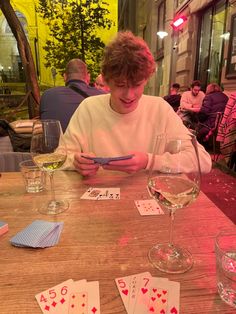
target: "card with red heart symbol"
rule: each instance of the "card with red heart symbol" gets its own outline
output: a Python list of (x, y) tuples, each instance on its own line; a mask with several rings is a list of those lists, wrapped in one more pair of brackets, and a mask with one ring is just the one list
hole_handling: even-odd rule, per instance
[(179, 314), (179, 304), (180, 288), (180, 284), (179, 282), (169, 281), (160, 281), (160, 278), (157, 278), (153, 277), (150, 290), (151, 290), (151, 292), (149, 298), (148, 313), (173, 314)]
[(179, 306), (180, 288), (180, 284), (177, 282), (170, 281), (166, 278), (152, 277), (150, 273), (146, 272), (124, 277), (115, 279), (118, 289), (127, 313), (130, 314), (148, 314), (152, 313), (169, 314), (179, 314)]
[[(153, 279), (154, 279), (151, 275), (148, 279), (144, 277), (143, 276), (141, 280), (143, 281), (143, 286), (142, 284), (140, 285), (136, 301), (134, 312), (136, 314), (151, 313), (153, 312), (148, 310), (152, 309), (151, 308), (149, 305), (151, 298), (151, 294), (155, 292), (155, 288), (152, 288), (153, 286)], [(157, 283), (161, 286), (168, 282), (168, 278), (157, 278), (156, 276), (155, 280), (159, 282)], [(153, 313), (160, 313), (158, 312), (154, 312)]]

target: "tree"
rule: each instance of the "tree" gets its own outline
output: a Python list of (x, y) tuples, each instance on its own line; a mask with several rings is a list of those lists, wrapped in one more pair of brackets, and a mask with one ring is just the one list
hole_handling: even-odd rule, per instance
[(110, 29), (114, 22), (106, 16), (111, 12), (106, 7), (110, 4), (100, 0), (56, 0), (52, 1), (48, 0), (39, 0), (39, 5), (37, 9), (41, 17), (43, 17), (48, 27), (51, 38), (47, 40), (44, 48), (46, 52), (46, 61), (45, 66), (47, 67), (56, 68), (60, 73), (64, 72), (66, 64), (71, 58), (79, 58), (87, 64), (92, 79), (94, 79), (100, 71), (100, 64), (101, 58), (105, 45), (101, 39), (97, 34), (98, 29)]
[(10, 3), (10, 0), (0, 0), (0, 8), (2, 11), (17, 42), (18, 49), (21, 59), (26, 79), (26, 89), (28, 97), (28, 109), (30, 118), (35, 117), (38, 113), (39, 104), (40, 100), (40, 91), (38, 83), (37, 78), (34, 62), (29, 44), (26, 36), (24, 32), (23, 28), (14, 11)]

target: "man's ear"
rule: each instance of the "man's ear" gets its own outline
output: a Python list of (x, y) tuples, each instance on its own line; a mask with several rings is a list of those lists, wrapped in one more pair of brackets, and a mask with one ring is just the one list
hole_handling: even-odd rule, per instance
[(67, 74), (65, 73), (63, 73), (63, 78), (66, 83), (67, 80)]

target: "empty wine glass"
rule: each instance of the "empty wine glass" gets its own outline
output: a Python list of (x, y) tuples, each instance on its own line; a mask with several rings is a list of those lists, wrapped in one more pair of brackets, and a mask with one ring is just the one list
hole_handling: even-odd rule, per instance
[(54, 171), (58, 169), (63, 165), (66, 160), (67, 155), (65, 145), (59, 146), (63, 141), (63, 135), (61, 127), (60, 122), (56, 120), (39, 120), (34, 123), (32, 133), (31, 146), (30, 150), (34, 161), (37, 165), (40, 168), (48, 174), (50, 179), (51, 198), (47, 205), (43, 205), (39, 210), (39, 212), (44, 214), (53, 215), (63, 212), (68, 209), (69, 205), (66, 200), (59, 200), (55, 198), (54, 181)]
[(173, 243), (173, 227), (174, 217), (176, 210), (186, 207), (196, 199), (200, 190), (200, 167), (198, 154), (196, 137), (190, 134), (183, 138), (168, 138), (166, 134), (162, 134), (157, 137), (148, 178), (148, 189), (151, 195), (159, 204), (163, 208), (168, 210), (170, 214), (170, 224), (169, 243), (158, 244), (151, 248), (148, 254), (149, 259), (154, 266), (163, 272), (172, 273), (181, 273), (185, 272), (191, 268), (193, 264), (193, 259), (191, 253), (187, 250)]

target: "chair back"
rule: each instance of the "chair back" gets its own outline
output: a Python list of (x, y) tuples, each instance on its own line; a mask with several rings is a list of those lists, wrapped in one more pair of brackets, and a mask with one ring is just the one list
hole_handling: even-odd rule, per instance
[(205, 137), (204, 141), (208, 141), (210, 137), (218, 135), (217, 134), (218, 128), (221, 121), (223, 117), (223, 112), (217, 112), (216, 115), (214, 127), (210, 129), (208, 133)]
[(19, 164), (20, 162), (25, 160), (32, 159), (32, 157), (30, 153), (18, 152), (2, 152), (4, 153), (0, 153), (0, 171), (3, 172), (16, 172), (20, 171)]

